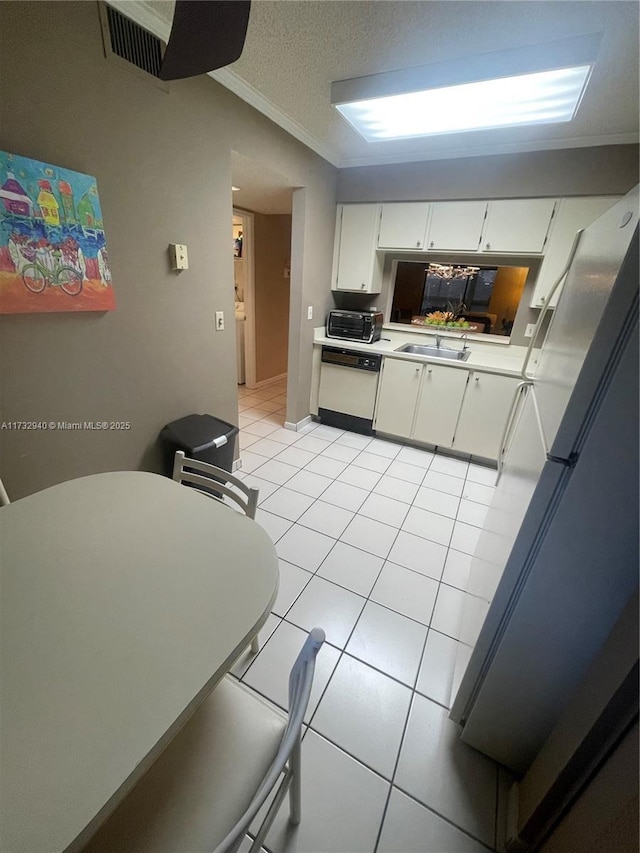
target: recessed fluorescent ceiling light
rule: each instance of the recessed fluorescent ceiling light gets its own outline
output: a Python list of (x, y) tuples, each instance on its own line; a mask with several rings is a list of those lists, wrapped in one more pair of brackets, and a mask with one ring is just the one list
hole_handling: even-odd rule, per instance
[(337, 110), (369, 141), (386, 140), (505, 127), (565, 122), (570, 121), (574, 116), (589, 76), (590, 65), (504, 78), (337, 105)]
[[(530, 48), (523, 48), (441, 62), (426, 66), (384, 73), (332, 83), (332, 103), (357, 131), (369, 142), (498, 128), (568, 122), (574, 117), (587, 84), (600, 40), (600, 35), (593, 34)], [(487, 68), (494, 73), (488, 80)]]

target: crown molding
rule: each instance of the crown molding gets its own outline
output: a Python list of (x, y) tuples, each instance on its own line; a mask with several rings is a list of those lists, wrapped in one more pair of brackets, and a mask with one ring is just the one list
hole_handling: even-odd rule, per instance
[[(247, 103), (334, 166), (339, 167), (339, 155), (306, 131), (303, 127), (288, 116), (229, 68), (225, 67), (208, 73), (210, 77)], [(146, 4), (143, 0), (106, 0), (106, 2), (118, 11), (166, 42), (169, 38), (172, 25)]]
[(229, 68), (225, 67), (208, 73), (208, 75), (260, 112), (287, 132), (333, 165), (339, 168), (339, 157), (337, 153), (329, 148), (309, 133), (300, 125), (288, 116)]
[[(610, 134), (533, 142), (503, 143), (487, 143), (453, 151), (449, 148), (405, 154), (388, 154), (373, 153), (365, 156), (343, 157), (309, 133), (293, 119), (288, 116), (228, 67), (209, 72), (210, 77), (261, 113), (292, 136), (338, 169), (368, 166), (389, 165), (433, 160), (466, 158), (502, 154), (514, 154), (538, 151), (611, 145), (638, 144), (640, 136), (636, 133)], [(164, 41), (168, 41), (172, 25), (142, 0), (104, 0), (110, 5)]]

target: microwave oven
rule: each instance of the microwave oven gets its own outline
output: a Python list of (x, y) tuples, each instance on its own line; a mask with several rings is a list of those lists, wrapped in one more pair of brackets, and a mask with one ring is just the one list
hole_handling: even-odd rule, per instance
[(366, 343), (370, 344), (380, 339), (382, 330), (383, 318), (382, 312), (361, 312), (341, 310), (333, 310), (328, 313), (326, 324), (326, 337), (331, 338)]

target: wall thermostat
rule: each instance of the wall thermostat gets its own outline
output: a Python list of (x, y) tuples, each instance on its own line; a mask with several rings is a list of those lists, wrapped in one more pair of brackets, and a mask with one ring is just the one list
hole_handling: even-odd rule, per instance
[(169, 248), (171, 267), (174, 270), (181, 270), (188, 269), (188, 261), (187, 246), (183, 244), (170, 244)]

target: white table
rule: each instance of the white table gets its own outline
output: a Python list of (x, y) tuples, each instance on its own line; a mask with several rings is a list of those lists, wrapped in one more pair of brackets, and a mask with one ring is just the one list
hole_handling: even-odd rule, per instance
[(94, 475), (60, 484), (0, 509), (0, 640), (1, 852), (47, 853), (78, 850), (127, 793), (248, 644), (269, 613), (278, 585), (277, 555), (269, 537), (257, 523), (221, 504), (163, 477), (147, 473), (123, 472)]

